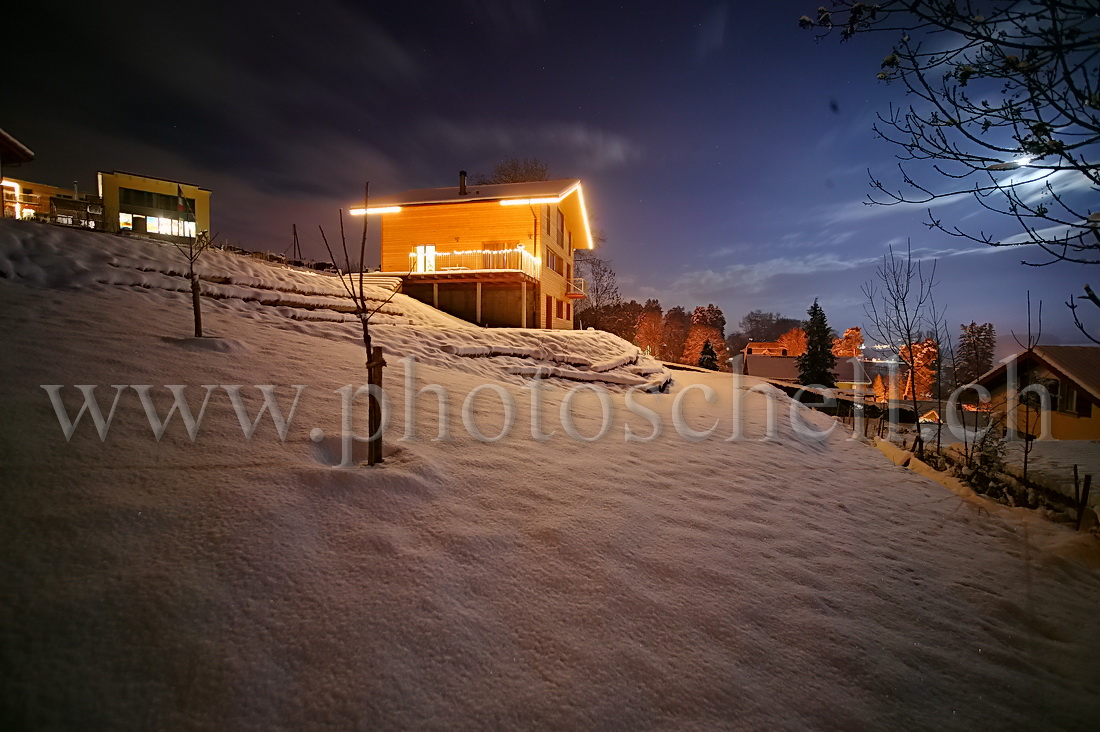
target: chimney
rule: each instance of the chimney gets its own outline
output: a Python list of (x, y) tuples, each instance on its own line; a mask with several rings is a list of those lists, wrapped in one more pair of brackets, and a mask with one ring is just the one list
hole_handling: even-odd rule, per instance
[(463, 196), (467, 195), (467, 188), (466, 184), (467, 172), (463, 170), (459, 172), (459, 195)]

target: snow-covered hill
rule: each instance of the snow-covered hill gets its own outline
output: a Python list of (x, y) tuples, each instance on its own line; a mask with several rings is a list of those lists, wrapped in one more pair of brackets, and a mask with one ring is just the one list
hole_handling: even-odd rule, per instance
[[(191, 340), (189, 304), (169, 250), (156, 244), (0, 221), (0, 466), (0, 600), (1, 718), (9, 729), (576, 728), (921, 729), (1091, 728), (1100, 713), (1100, 625), (1093, 621), (1100, 593), (1096, 539), (1022, 511), (959, 497), (829, 427), (834, 423), (769, 388), (733, 382), (729, 375), (679, 372), (668, 395), (555, 378), (534, 383), (515, 371), (526, 365), (638, 376), (632, 346), (606, 334), (476, 329), (398, 296), (376, 333), (387, 354), (387, 460), (378, 467), (333, 468), (343, 450), (345, 386), (363, 383), (363, 356), (354, 323), (342, 322), (338, 282), (221, 255), (207, 262), (206, 324), (218, 338)], [(102, 409), (102, 438), (87, 410), (67, 438), (48, 386), (69, 421), (84, 403), (83, 384)], [(172, 385), (197, 420), (193, 439), (178, 413), (162, 426), (173, 402)], [(284, 430), (263, 409), (266, 384)], [(360, 399), (351, 426), (364, 430)], [(512, 348), (519, 356), (474, 356)]]
[[(523, 329), (482, 329), (402, 294), (394, 295), (391, 288), (375, 284), (368, 278), (364, 292), (378, 310), (372, 317), (373, 341), (388, 353), (517, 383), (535, 367), (569, 381), (569, 377), (628, 386), (662, 382), (671, 377), (658, 363), (641, 355), (638, 348), (606, 332), (585, 333)], [(142, 290), (185, 309), (190, 307), (186, 260), (172, 245), (146, 238), (134, 238), (0, 219), (0, 276), (33, 286), (104, 290), (110, 288)], [(212, 334), (218, 334), (218, 313), (230, 311), (252, 319), (299, 321), (305, 325), (298, 330), (324, 337), (358, 341), (361, 337), (352, 302), (336, 275), (288, 267), (212, 249), (201, 256), (197, 265)], [(577, 376), (579, 370), (590, 371), (586, 378)]]

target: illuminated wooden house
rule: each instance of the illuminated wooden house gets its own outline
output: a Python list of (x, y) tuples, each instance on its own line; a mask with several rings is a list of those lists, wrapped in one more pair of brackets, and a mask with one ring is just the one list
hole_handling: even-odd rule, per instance
[(499, 327), (573, 328), (575, 302), (586, 295), (585, 281), (575, 276), (574, 251), (593, 247), (581, 182), (576, 179), (468, 186), (463, 171), (457, 187), (413, 190), (369, 200), (369, 208), (353, 208), (351, 214), (377, 216), (380, 225), (382, 271), (403, 278), (402, 292), (475, 324)]

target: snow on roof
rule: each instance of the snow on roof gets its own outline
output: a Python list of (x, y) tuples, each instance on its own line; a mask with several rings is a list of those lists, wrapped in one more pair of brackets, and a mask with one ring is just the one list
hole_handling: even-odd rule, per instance
[[(1036, 346), (1032, 349), (1015, 354), (1012, 358), (1019, 359), (1026, 357), (1029, 353), (1072, 380), (1082, 389), (1089, 393), (1094, 399), (1100, 402), (1100, 347), (1096, 346)], [(986, 384), (999, 378), (1006, 368), (1007, 361), (999, 364), (977, 379), (975, 383)]]
[(579, 179), (561, 179), (559, 180), (523, 182), (519, 183), (478, 185), (467, 185), (467, 195), (460, 195), (458, 186), (439, 188), (415, 189), (391, 195), (371, 198), (369, 203), (373, 207), (452, 203), (462, 203), (489, 200), (538, 198), (562, 198), (581, 185)]
[(35, 157), (32, 151), (4, 130), (0, 128), (0, 162), (7, 164), (17, 164), (32, 161)]
[(1076, 382), (1078, 386), (1089, 392), (1095, 398), (1100, 401), (1100, 347), (1094, 346), (1035, 346), (1034, 353), (1053, 366), (1059, 371)]

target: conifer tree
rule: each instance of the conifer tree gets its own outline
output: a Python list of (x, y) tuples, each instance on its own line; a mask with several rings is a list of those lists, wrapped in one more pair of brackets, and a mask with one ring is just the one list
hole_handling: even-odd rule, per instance
[(996, 336), (994, 327), (992, 323), (979, 324), (973, 322), (968, 325), (962, 325), (957, 357), (958, 371), (957, 378), (959, 385), (971, 383), (991, 369), (996, 343)]
[(835, 386), (832, 370), (835, 366), (836, 358), (832, 351), (833, 339), (833, 332), (829, 326), (824, 312), (816, 299), (807, 312), (809, 317), (805, 327), (807, 342), (806, 351), (796, 361), (800, 376), (800, 382), (804, 385), (820, 385), (831, 388)]
[(711, 370), (718, 370), (718, 358), (714, 348), (708, 338), (703, 345), (698, 362), (699, 367)]

